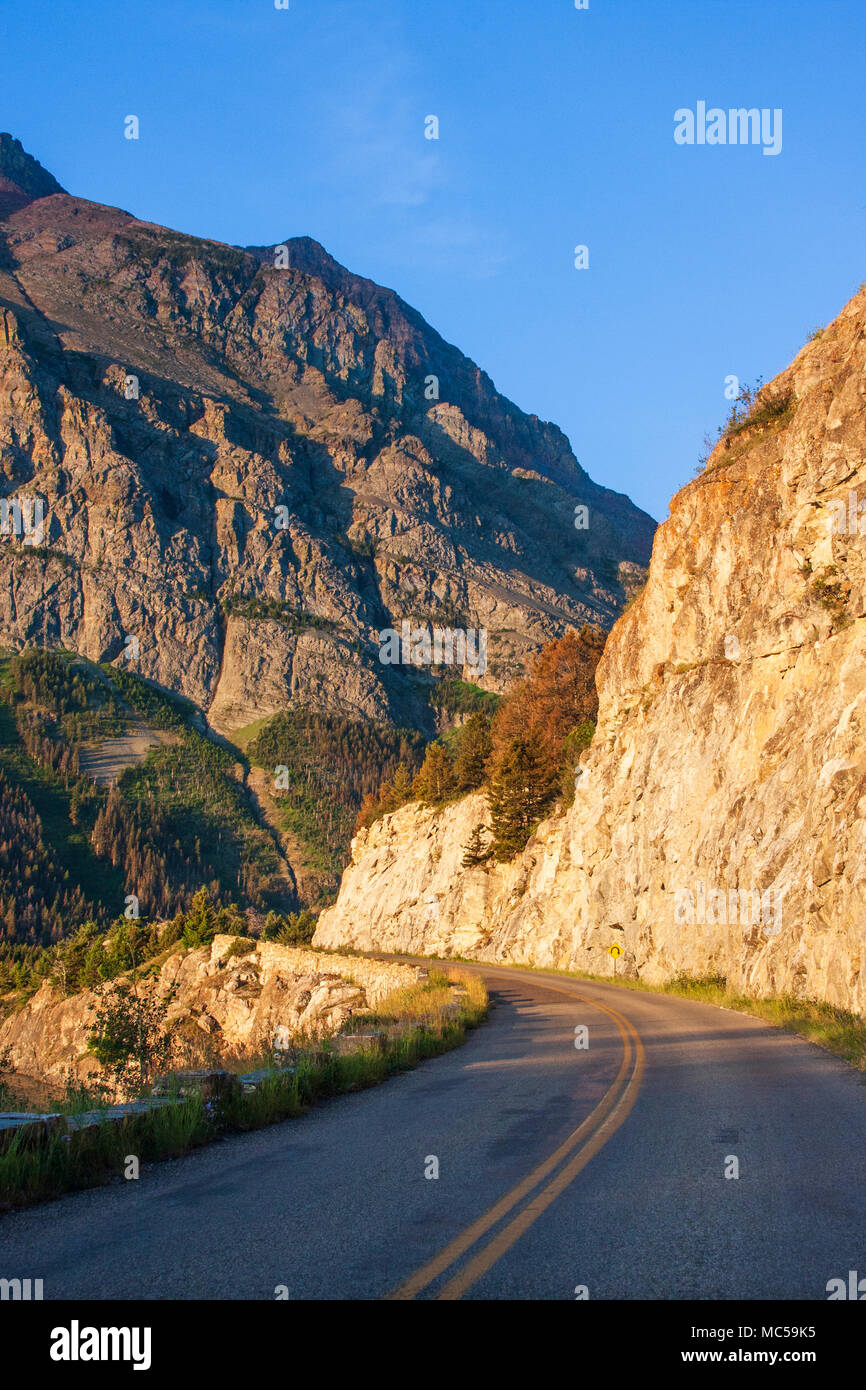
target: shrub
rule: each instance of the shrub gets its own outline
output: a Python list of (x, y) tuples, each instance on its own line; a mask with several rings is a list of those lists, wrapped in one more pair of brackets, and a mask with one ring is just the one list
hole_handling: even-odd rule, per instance
[(299, 912), (280, 915), (275, 912), (268, 913), (262, 933), (262, 939), (288, 946), (307, 946), (312, 942), (317, 922), (317, 915), (308, 909), (303, 909)]
[(149, 1084), (155, 1072), (167, 1064), (171, 1050), (171, 1037), (162, 1027), (172, 995), (160, 998), (139, 994), (136, 981), (110, 986), (110, 992), (104, 992), (88, 1042), (88, 1049), (102, 1065), (109, 1069), (118, 1088), (128, 1095), (138, 1096)]
[(475, 867), (482, 865), (489, 861), (493, 854), (493, 848), (489, 841), (486, 837), (490, 835), (489, 828), (478, 824), (473, 831), (465, 848), (461, 863), (464, 868)]

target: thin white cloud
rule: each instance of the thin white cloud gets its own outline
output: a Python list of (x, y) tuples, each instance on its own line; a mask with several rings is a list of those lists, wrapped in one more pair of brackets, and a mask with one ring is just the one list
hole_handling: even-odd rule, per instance
[(414, 229), (413, 239), (415, 248), (432, 268), (447, 269), (482, 278), (488, 278), (498, 273), (510, 260), (506, 239), (500, 231), (492, 231), (481, 223), (470, 213), (459, 215), (438, 216), (422, 223)]

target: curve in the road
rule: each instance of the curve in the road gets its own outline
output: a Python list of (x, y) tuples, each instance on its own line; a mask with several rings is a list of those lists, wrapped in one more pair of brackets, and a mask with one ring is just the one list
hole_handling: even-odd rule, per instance
[(545, 981), (545, 987), (607, 1014), (615, 1022), (623, 1041), (623, 1057), (617, 1076), (593, 1111), (556, 1150), (486, 1212), (387, 1297), (394, 1300), (412, 1300), (431, 1285), (541, 1184), (545, 1184), (518, 1214), (451, 1279), (436, 1296), (438, 1300), (458, 1300), (511, 1248), (600, 1150), (627, 1117), (638, 1095), (645, 1062), (644, 1046), (632, 1023), (616, 1010)]
[[(826, 1051), (757, 1019), (691, 1000), (499, 965), (464, 962), (488, 979), (497, 1007), (460, 1047), (363, 1093), (345, 1095), (271, 1128), (233, 1135), (177, 1161), (142, 1165), (139, 1180), (116, 1182), (0, 1218), (0, 1278), (41, 1278), (45, 1300), (85, 1299), (374, 1300), (388, 1299), (698, 1300), (826, 1300), (830, 1280), (866, 1274), (866, 1093), (863, 1075)], [(575, 1049), (575, 1025), (589, 1027), (590, 1047)]]

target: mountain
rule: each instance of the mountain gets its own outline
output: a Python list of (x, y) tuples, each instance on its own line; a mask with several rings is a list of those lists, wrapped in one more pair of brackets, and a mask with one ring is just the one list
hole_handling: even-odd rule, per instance
[(62, 194), (66, 191), (35, 159), (24, 151), (20, 142), (7, 133), (0, 133), (0, 216), (4, 217), (33, 201), (57, 193)]
[(1, 135), (0, 148), (0, 486), (7, 503), (26, 498), (20, 539), (7, 533), (1, 549), (0, 644), (65, 648), (97, 662), (114, 662), (195, 703), (223, 735), (296, 705), (435, 733), (430, 671), (379, 661), (380, 632), (409, 622), (488, 632), (487, 664), (477, 681), (490, 690), (503, 690), (544, 642), (588, 621), (608, 628), (644, 575), (655, 523), (626, 498), (595, 484), (578, 464), (563, 433), (501, 397), (488, 377), (395, 294), (343, 268), (310, 237), (291, 238), (272, 247), (236, 247), (181, 234), (66, 193), (10, 135)]
[(743, 993), (808, 996), (862, 1014), (866, 1008), (863, 933), (866, 903), (866, 284), (831, 325), (813, 336), (790, 367), (732, 417), (702, 472), (673, 499), (670, 517), (656, 533), (647, 585), (610, 633), (597, 673), (598, 724), (591, 747), (582, 755), (573, 806), (541, 824), (523, 852), (506, 863), (462, 868), (464, 845), (489, 808), (480, 792), (441, 811), (410, 804), (359, 833), (337, 903), (320, 917), (314, 944), (445, 954), (611, 974), (610, 945), (622, 945), (619, 973), (658, 983), (680, 974), (721, 976)]

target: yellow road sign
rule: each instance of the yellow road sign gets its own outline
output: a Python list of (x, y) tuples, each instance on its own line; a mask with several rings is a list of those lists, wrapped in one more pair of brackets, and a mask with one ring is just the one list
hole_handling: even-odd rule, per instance
[(608, 949), (608, 954), (615, 960), (623, 954), (623, 949), (619, 943), (614, 942)]

